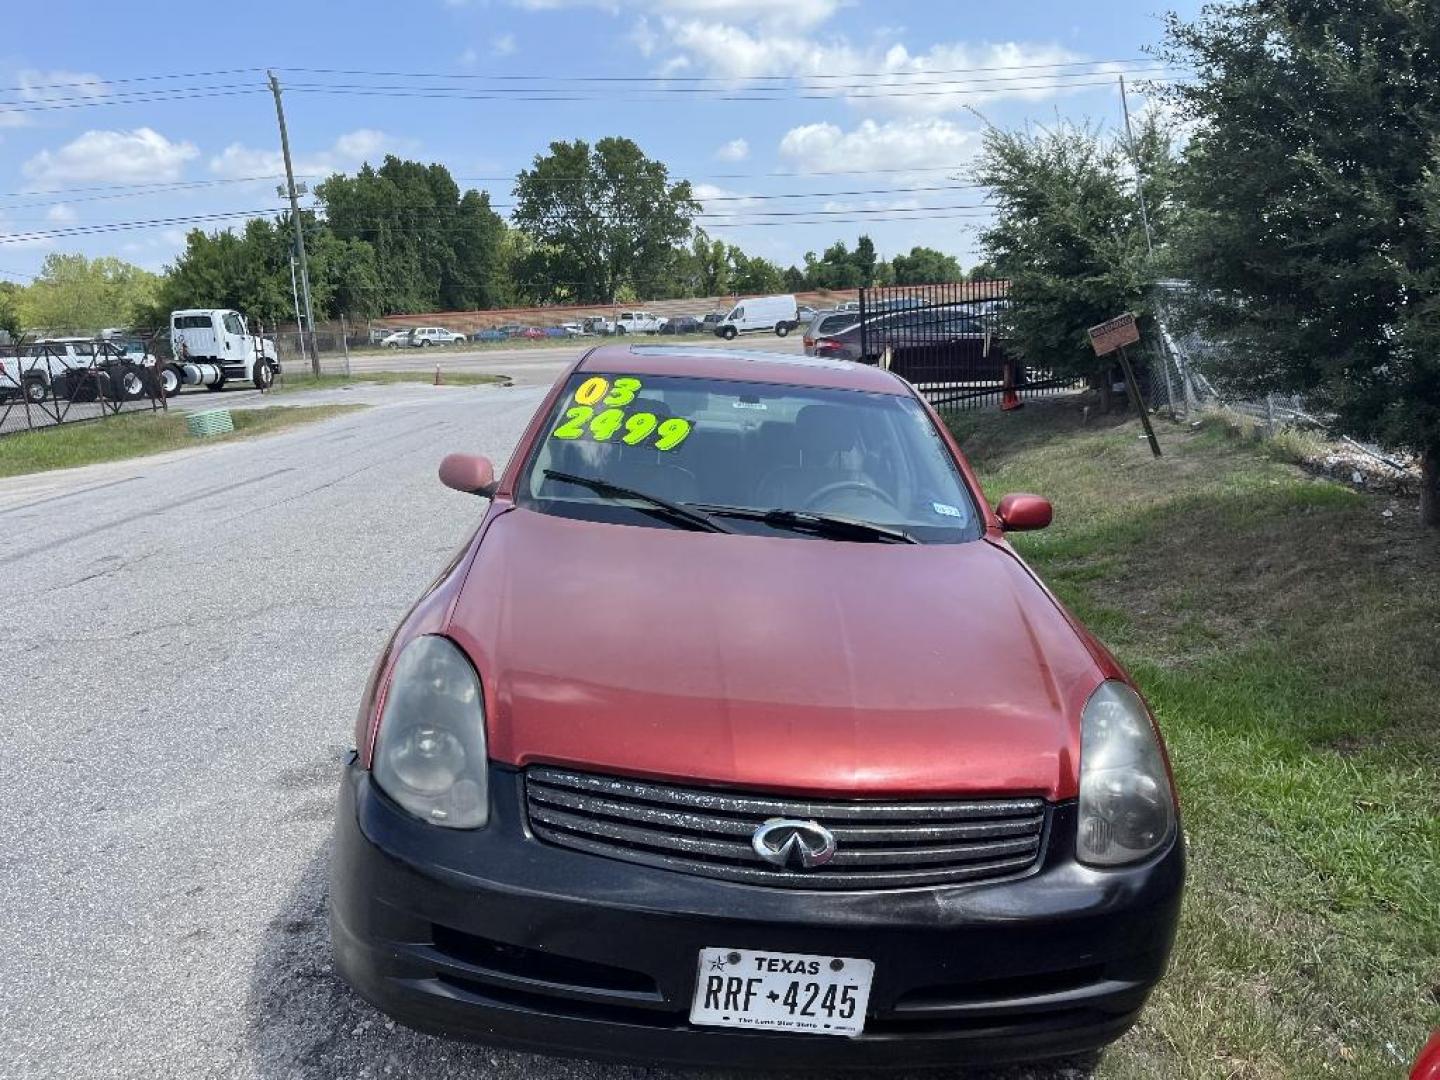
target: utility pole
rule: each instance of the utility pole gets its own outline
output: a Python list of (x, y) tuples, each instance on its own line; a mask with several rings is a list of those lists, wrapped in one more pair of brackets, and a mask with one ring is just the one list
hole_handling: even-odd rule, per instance
[[(1136, 178), (1137, 193), (1147, 245), (1147, 252), (1153, 257), (1153, 238), (1143, 186), (1144, 178), (1136, 151), (1128, 106), (1128, 97), (1124, 78), (1122, 74), (1119, 78), (1119, 85), (1128, 143)], [(279, 99), (277, 89), (277, 105)]]
[(312, 371), (317, 378), (320, 374), (320, 366), (318, 353), (315, 348), (313, 311), (308, 270), (308, 263), (298, 197), (294, 176), (280, 86), (274, 71), (270, 69), (267, 73), (275, 103), (279, 128), (295, 237), (296, 252), (299, 260), (300, 280), (303, 295)]

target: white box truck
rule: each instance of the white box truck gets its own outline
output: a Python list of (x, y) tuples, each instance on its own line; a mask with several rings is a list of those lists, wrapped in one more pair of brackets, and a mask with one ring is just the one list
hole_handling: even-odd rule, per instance
[(738, 334), (763, 331), (773, 331), (778, 337), (784, 337), (798, 325), (797, 303), (793, 294), (748, 298), (735, 305), (715, 328), (715, 334), (727, 340), (733, 340)]
[(171, 340), (176, 362), (182, 368), (185, 384), (205, 386), (208, 390), (218, 391), (231, 381), (244, 381), (261, 390), (268, 389), (281, 369), (274, 341), (248, 331), (244, 317), (236, 311), (224, 309), (192, 309), (171, 312)]

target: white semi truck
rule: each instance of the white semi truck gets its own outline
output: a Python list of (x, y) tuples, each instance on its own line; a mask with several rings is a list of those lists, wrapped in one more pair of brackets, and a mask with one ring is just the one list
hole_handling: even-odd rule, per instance
[(203, 386), (212, 391), (220, 390), (229, 383), (242, 381), (262, 390), (269, 389), (281, 368), (274, 342), (248, 330), (244, 317), (236, 311), (223, 309), (190, 309), (171, 312), (171, 340), (176, 363), (180, 366), (185, 384)]

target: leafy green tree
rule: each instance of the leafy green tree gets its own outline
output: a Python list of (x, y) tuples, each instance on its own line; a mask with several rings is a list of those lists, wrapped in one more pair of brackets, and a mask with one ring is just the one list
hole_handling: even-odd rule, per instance
[(11, 282), (0, 282), (0, 331), (4, 331), (12, 342), (18, 341), (23, 331), (23, 323), (20, 313), (23, 290), (19, 285)]
[(732, 292), (746, 294), (774, 294), (784, 291), (785, 283), (780, 266), (760, 256), (749, 256), (732, 244), (728, 249), (729, 283)]
[(908, 255), (896, 255), (892, 261), (894, 285), (913, 285), (956, 282), (965, 280), (959, 261), (954, 257), (924, 246), (914, 246)]
[(91, 260), (80, 254), (54, 253), (46, 257), (40, 273), (22, 295), (19, 314), (23, 324), (53, 332), (87, 332), (113, 326), (128, 326), (152, 303), (159, 283), (157, 275), (113, 257), (102, 257)]
[(387, 156), (379, 169), (366, 164), (353, 176), (335, 175), (315, 187), (316, 197), (325, 205), (327, 226), (337, 239), (366, 242), (374, 250), (374, 272), (379, 278), (376, 307), (386, 312), (497, 307), (503, 278), (501, 245), (506, 226), (490, 206), (488, 193), (461, 190), (445, 167)]
[[(166, 324), (170, 310), (189, 308), (233, 308), (269, 325), (294, 318), (294, 305), (290, 273), (290, 228), (287, 222), (258, 218), (249, 220), (241, 232), (206, 233), (197, 229), (186, 235), (186, 248), (170, 266), (148, 319), (154, 325)], [(323, 282), (312, 281), (312, 291), (324, 300)], [(324, 309), (323, 303), (316, 303), (317, 317)]]
[[(981, 244), (991, 272), (1011, 281), (1007, 330), (1015, 350), (1029, 362), (1090, 379), (1108, 408), (1111, 360), (1095, 358), (1085, 330), (1128, 310), (1146, 317), (1151, 270), (1130, 161), (1121, 139), (1104, 137), (1088, 126), (1063, 125), (1039, 132), (987, 129), (974, 180), (990, 189), (997, 209), (993, 224), (981, 234)], [(1141, 158), (1157, 237), (1164, 240), (1170, 215), (1168, 196), (1152, 178), (1171, 176), (1172, 170)], [(1154, 158), (1169, 158), (1170, 142), (1152, 119), (1140, 144)]]
[(1196, 79), (1168, 90), (1169, 103), (1196, 128), (1187, 150), (1182, 196), (1188, 212), (1176, 259), (1194, 287), (1194, 316), (1214, 340), (1224, 343), (1212, 377), (1237, 393), (1296, 392), (1333, 417), (1338, 430), (1417, 450), (1422, 468), (1421, 520), (1440, 528), (1440, 27), (1433, 3), (1414, 0), (1247, 0), (1205, 8), (1197, 22), (1169, 19), (1163, 56), (1195, 71)]
[(528, 232), (545, 256), (546, 269), (553, 280), (569, 282), (580, 302), (610, 302), (626, 283), (644, 292), (643, 285), (654, 285), (654, 267), (670, 264), (672, 249), (689, 235), (693, 218), (700, 210), (687, 181), (671, 184), (665, 164), (646, 157), (637, 144), (626, 138), (606, 137), (592, 146), (583, 140), (551, 142), (549, 155), (537, 155), (531, 169), (520, 172), (515, 183), (514, 224)]

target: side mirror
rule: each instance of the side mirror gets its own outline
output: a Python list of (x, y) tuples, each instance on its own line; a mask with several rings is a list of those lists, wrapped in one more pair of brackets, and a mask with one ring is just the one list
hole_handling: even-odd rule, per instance
[(1005, 531), (1024, 531), (1045, 528), (1051, 523), (1053, 515), (1052, 504), (1046, 499), (1037, 495), (1022, 493), (1006, 494), (1000, 501), (997, 508), (997, 514)]
[(459, 453), (451, 453), (444, 458), (439, 467), (439, 478), (445, 486), (464, 493), (490, 497), (494, 492), (496, 485), (493, 465), (489, 459), (482, 456)]

